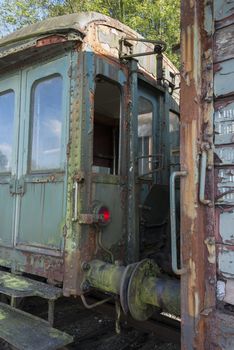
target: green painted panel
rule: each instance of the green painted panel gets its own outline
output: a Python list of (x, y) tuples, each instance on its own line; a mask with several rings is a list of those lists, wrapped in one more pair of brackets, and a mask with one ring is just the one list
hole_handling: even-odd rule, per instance
[(123, 223), (123, 209), (121, 203), (120, 185), (100, 183), (93, 183), (93, 197), (95, 201), (99, 201), (105, 205), (110, 209), (111, 215), (111, 223), (107, 226), (103, 228), (103, 242), (104, 246), (109, 248), (114, 244), (118, 243), (123, 237), (124, 232), (121, 223)]
[[(62, 249), (63, 226), (65, 218), (66, 182), (66, 159), (67, 127), (69, 115), (69, 87), (70, 81), (67, 74), (69, 58), (69, 54), (63, 57), (57, 57), (42, 65), (31, 67), (22, 71), (22, 86), (26, 86), (22, 93), (22, 100), (24, 103), (21, 108), (21, 126), (19, 148), (19, 168), (18, 177), (24, 181), (24, 192), (20, 199), (17, 216), (18, 220), (16, 245), (18, 249), (28, 249), (36, 252), (37, 248)], [(30, 166), (31, 155), (35, 155), (36, 163), (32, 166)], [(55, 82), (59, 83), (59, 92), (57, 91), (56, 86)], [(38, 98), (34, 97), (37, 95), (36, 91), (40, 92)], [(25, 120), (22, 117), (24, 114)]]
[(55, 248), (60, 248), (62, 241), (64, 209), (64, 182), (57, 182), (55, 183), (40, 183), (36, 184), (28, 183), (26, 185), (26, 195), (23, 196), (21, 200), (21, 207), (19, 221), (19, 227), (17, 240), (17, 244), (26, 244), (32, 246)]
[[(0, 245), (7, 246), (13, 246), (13, 238), (14, 232), (13, 232), (15, 205), (14, 184), (15, 184), (14, 180), (17, 172), (17, 163), (16, 158), (18, 141), (19, 119), (19, 94), (20, 78), (19, 74), (10, 75), (0, 79), (0, 94), (1, 98), (0, 105)], [(10, 185), (12, 185), (11, 194), (10, 191)]]
[(10, 196), (9, 191), (9, 184), (1, 184), (0, 182), (0, 214), (1, 212), (0, 221), (0, 245), (10, 245), (12, 244), (13, 224), (13, 205), (14, 207), (13, 197)]

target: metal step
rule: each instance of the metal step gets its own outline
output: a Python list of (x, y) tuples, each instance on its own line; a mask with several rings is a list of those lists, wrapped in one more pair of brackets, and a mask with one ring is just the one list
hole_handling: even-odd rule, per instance
[(0, 303), (0, 338), (1, 338), (18, 349), (19, 350), (51, 350), (58, 349), (72, 342), (73, 340), (72, 336), (69, 335), (54, 328), (50, 327), (49, 323), (37, 317), (2, 303)]
[(21, 298), (29, 296), (38, 296), (50, 300), (55, 300), (61, 296), (62, 296), (62, 289), (56, 287), (42, 282), (36, 281), (26, 277), (12, 274), (4, 271), (0, 271), (0, 293), (10, 296), (14, 298)]

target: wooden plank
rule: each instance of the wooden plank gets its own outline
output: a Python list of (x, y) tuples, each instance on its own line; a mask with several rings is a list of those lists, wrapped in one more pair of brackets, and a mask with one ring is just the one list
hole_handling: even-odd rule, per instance
[(233, 209), (230, 209), (230, 211), (225, 211), (220, 213), (219, 222), (219, 230), (221, 238), (223, 243), (228, 244), (234, 245), (234, 216)]
[(234, 305), (234, 280), (229, 279), (226, 281), (225, 296), (223, 300), (224, 302)]
[(234, 1), (232, 0), (214, 0), (214, 19), (216, 22), (216, 28), (218, 28), (226, 26), (234, 22), (233, 10), (234, 6)]
[(63, 332), (57, 330), (49, 326), (48, 322), (45, 321), (39, 318), (19, 310), (11, 307), (8, 305), (0, 303), (0, 338), (1, 338), (18, 349), (21, 350), (50, 350), (57, 349), (70, 343), (73, 341), (73, 338), (69, 335)]
[(232, 245), (222, 244), (218, 244), (217, 247), (218, 270), (218, 272), (220, 276), (225, 278), (234, 279), (234, 246)]
[(12, 274), (4, 271), (0, 271), (0, 293), (15, 297), (37, 296), (48, 299), (56, 299), (62, 296), (62, 289), (56, 287), (51, 285), (30, 279), (25, 277)]
[(219, 62), (234, 58), (234, 24), (216, 31), (215, 37), (214, 50), (214, 62)]
[(234, 64), (234, 59), (230, 59), (221, 63), (215, 64), (214, 67), (214, 91), (215, 97), (218, 97), (223, 96), (221, 97), (228, 96), (234, 94), (234, 68), (233, 70)]

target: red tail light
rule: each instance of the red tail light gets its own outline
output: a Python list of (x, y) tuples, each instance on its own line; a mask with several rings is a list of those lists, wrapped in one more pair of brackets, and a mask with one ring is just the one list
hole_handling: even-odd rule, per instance
[(103, 225), (107, 225), (110, 222), (111, 218), (110, 210), (105, 206), (101, 206), (98, 211), (98, 222)]

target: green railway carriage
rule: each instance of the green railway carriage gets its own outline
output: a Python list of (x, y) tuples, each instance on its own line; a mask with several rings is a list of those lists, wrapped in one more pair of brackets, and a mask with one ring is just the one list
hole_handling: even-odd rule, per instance
[[(1, 293), (11, 295), (12, 306), (18, 298), (31, 295), (43, 296), (49, 300), (50, 322), (53, 318), (53, 302), (59, 295), (70, 296), (81, 295), (84, 301), (85, 294), (91, 287), (111, 293), (120, 294), (122, 308), (136, 318), (144, 320), (153, 313), (153, 305), (159, 306), (157, 301), (159, 290), (154, 290), (155, 282), (169, 292), (162, 295), (162, 306), (176, 312), (179, 308), (179, 281), (175, 279), (160, 279), (161, 272), (172, 274), (169, 232), (169, 179), (171, 171), (179, 169), (178, 137), (179, 133), (179, 80), (178, 71), (163, 53), (166, 45), (160, 41), (148, 41), (120, 22), (96, 13), (80, 13), (49, 19), (22, 29), (0, 40), (0, 239)], [(139, 297), (139, 288), (143, 280), (154, 293), (149, 297), (147, 290)], [(175, 292), (170, 300), (170, 287), (174, 286)], [(39, 278), (45, 289), (35, 281), (35, 277)], [(134, 283), (135, 292), (129, 290)], [(141, 301), (137, 304), (138, 296)]]

